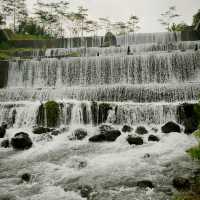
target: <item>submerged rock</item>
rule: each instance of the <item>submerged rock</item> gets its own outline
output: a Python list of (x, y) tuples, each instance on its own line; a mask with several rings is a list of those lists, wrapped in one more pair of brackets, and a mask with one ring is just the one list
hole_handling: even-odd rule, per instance
[(154, 186), (152, 182), (152, 181), (147, 180), (143, 180), (138, 182), (137, 181), (137, 186), (143, 188), (154, 188)]
[(180, 126), (174, 122), (169, 122), (167, 123), (161, 127), (162, 132), (165, 133), (177, 132), (180, 133), (181, 131)]
[(81, 129), (76, 129), (73, 133), (73, 135), (76, 140), (82, 140), (88, 135), (86, 130), (79, 128)]
[(21, 180), (24, 182), (29, 182), (31, 179), (31, 175), (28, 173), (26, 173), (21, 176)]
[(61, 133), (61, 131), (57, 130), (53, 130), (51, 133), (51, 135), (56, 136), (60, 135)]
[(140, 137), (128, 136), (127, 140), (130, 145), (134, 145), (132, 144), (137, 145), (143, 145), (143, 139)]
[(8, 148), (10, 145), (10, 143), (8, 139), (4, 140), (1, 142), (1, 147), (6, 148)]
[(160, 140), (157, 136), (153, 135), (151, 135), (148, 137), (148, 141), (159, 142)]
[(124, 125), (122, 129), (122, 132), (131, 132), (133, 130), (132, 127), (128, 126), (129, 125)]
[(137, 128), (135, 132), (138, 134), (143, 135), (148, 133), (148, 132), (145, 127), (141, 126), (137, 127)]
[(189, 190), (191, 186), (191, 185), (190, 181), (186, 178), (180, 177), (175, 177), (173, 180), (173, 186), (178, 190)]
[(33, 133), (36, 134), (40, 134), (47, 133), (55, 130), (53, 129), (42, 127), (36, 127), (33, 129)]
[(6, 133), (7, 125), (4, 121), (0, 127), (0, 138), (4, 138), (4, 137)]
[(83, 186), (79, 186), (78, 188), (80, 191), (81, 197), (89, 199), (87, 198), (89, 198), (91, 193), (92, 193), (93, 189), (91, 186), (87, 185), (81, 185)]
[(158, 132), (158, 129), (154, 127), (155, 128), (150, 129), (156, 133)]
[(89, 140), (91, 142), (112, 142), (116, 140), (121, 134), (122, 133), (118, 130), (111, 130), (109, 131), (104, 132), (106, 133), (101, 133), (97, 135), (90, 137)]
[(20, 132), (16, 134), (15, 135), (11, 140), (11, 144), (14, 149), (19, 150), (23, 150), (31, 148), (33, 143), (32, 142), (28, 134), (23, 132)]

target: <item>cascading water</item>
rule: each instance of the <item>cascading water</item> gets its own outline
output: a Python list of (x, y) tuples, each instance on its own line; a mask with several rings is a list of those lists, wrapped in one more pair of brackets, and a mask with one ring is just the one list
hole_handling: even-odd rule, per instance
[[(0, 197), (21, 200), (78, 200), (85, 199), (80, 191), (84, 191), (84, 187), (92, 192), (91, 200), (108, 200), (113, 199), (122, 200), (170, 200), (172, 195), (171, 177), (185, 173), (185, 169), (192, 169), (190, 160), (183, 152), (197, 142), (192, 136), (181, 133), (162, 134), (160, 128), (163, 124), (169, 121), (180, 122), (178, 109), (183, 102), (193, 103), (197, 102), (200, 91), (200, 51), (193, 51), (196, 46), (200, 46), (200, 41), (182, 41), (179, 33), (153, 33), (151, 34), (133, 34), (117, 37), (117, 43), (121, 46), (101, 48), (102, 37), (93, 39), (93, 47), (75, 47), (74, 40), (64, 40), (59, 49), (48, 49), (31, 55), (32, 59), (22, 60), (13, 60), (9, 62), (8, 77), (6, 88), (0, 89), (0, 123), (7, 122), (9, 128), (5, 137), (10, 139), (16, 132), (23, 131), (29, 133), (34, 144), (31, 149), (16, 153), (10, 148), (6, 150), (0, 147)], [(88, 142), (88, 138), (99, 133), (98, 127), (102, 124), (106, 124), (120, 130), (124, 124), (130, 125), (133, 129), (131, 133), (123, 133), (115, 142), (96, 144)], [(56, 136), (49, 133), (38, 135), (33, 134), (32, 129), (39, 126), (47, 126), (55, 113), (58, 115), (56, 123), (56, 131), (63, 130), (63, 134)], [(133, 136), (140, 136), (145, 143), (141, 146), (130, 146), (126, 140), (129, 134)], [(155, 186), (153, 190), (135, 187), (140, 180), (151, 180)], [(87, 137), (81, 141), (73, 141), (75, 129), (87, 130)], [(31, 173), (32, 178), (29, 184), (17, 184), (22, 173)], [(138, 135), (134, 132), (138, 126), (143, 126), (149, 131), (147, 135)], [(149, 142), (148, 137), (151, 133), (161, 140), (156, 143)], [(74, 53), (81, 56), (72, 58), (66, 55)], [(127, 45), (131, 50), (131, 55), (127, 55)], [(50, 111), (46, 105), (50, 102)]]

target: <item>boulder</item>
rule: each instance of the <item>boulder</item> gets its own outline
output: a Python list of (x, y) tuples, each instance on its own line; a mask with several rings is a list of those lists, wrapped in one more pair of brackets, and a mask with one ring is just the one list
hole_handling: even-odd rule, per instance
[(89, 140), (91, 142), (112, 142), (116, 140), (121, 134), (122, 133), (118, 130), (111, 130), (109, 131), (104, 132), (106, 133), (101, 133), (97, 135), (90, 137)]
[(1, 147), (5, 148), (9, 148), (10, 144), (8, 139), (6, 139), (1, 142)]
[(144, 158), (150, 158), (151, 157), (149, 153), (146, 153), (144, 156)]
[(76, 129), (73, 133), (73, 135), (76, 140), (82, 140), (88, 135), (86, 130), (79, 128), (81, 129)]
[(91, 193), (92, 193), (93, 189), (91, 186), (87, 185), (81, 185), (83, 186), (79, 186), (78, 188), (80, 191), (81, 197), (89, 199), (87, 198), (89, 198)]
[(132, 144), (137, 145), (143, 145), (143, 139), (140, 137), (128, 136), (127, 140), (130, 145), (134, 145)]
[(117, 45), (117, 41), (116, 37), (113, 33), (109, 32), (107, 32), (104, 38), (104, 40), (103, 47), (116, 46)]
[(40, 134), (47, 133), (55, 130), (53, 129), (42, 127), (36, 127), (33, 129), (33, 133), (36, 134)]
[(0, 138), (4, 138), (4, 137), (6, 133), (7, 125), (4, 121), (0, 127)]
[(148, 141), (159, 142), (160, 140), (157, 136), (153, 135), (149, 135), (148, 140)]
[(193, 104), (185, 103), (180, 105), (179, 105), (177, 109), (178, 122), (184, 126), (185, 127), (185, 131), (183, 131), (187, 134), (190, 134), (194, 132), (194, 131), (198, 129), (199, 121), (200, 117), (199, 114), (200, 108), (199, 104)]
[(187, 178), (179, 177), (175, 177), (173, 180), (173, 186), (178, 190), (189, 190), (191, 188), (191, 184), (189, 180)]
[(152, 181), (147, 180), (143, 180), (138, 182), (137, 181), (137, 186), (143, 188), (154, 188), (154, 186), (152, 182)]
[(128, 126), (129, 125), (124, 125), (122, 129), (122, 132), (131, 132), (133, 130), (132, 127)]
[(141, 126), (137, 127), (137, 128), (135, 132), (138, 134), (143, 135), (148, 133), (148, 132), (145, 127)]
[(174, 122), (169, 122), (167, 123), (161, 127), (162, 132), (165, 133), (177, 132), (180, 133), (181, 131), (180, 126)]
[(22, 182), (29, 182), (31, 179), (31, 175), (29, 173), (26, 173), (22, 174), (21, 178)]
[(32, 142), (28, 134), (23, 132), (20, 132), (16, 134), (15, 135), (11, 140), (11, 144), (14, 149), (19, 150), (23, 150), (31, 148), (33, 143)]

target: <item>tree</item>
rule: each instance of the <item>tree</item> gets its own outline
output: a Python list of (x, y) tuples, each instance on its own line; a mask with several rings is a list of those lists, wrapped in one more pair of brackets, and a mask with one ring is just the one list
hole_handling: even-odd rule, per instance
[(197, 13), (193, 16), (193, 19), (192, 26), (196, 29), (200, 28), (200, 8)]
[(0, 13), (0, 26), (5, 24), (4, 18)]
[(140, 27), (136, 25), (139, 23), (139, 18), (137, 16), (133, 15), (131, 15), (127, 23), (127, 26), (128, 32), (136, 32)]
[(107, 18), (99, 18), (99, 21), (100, 25), (102, 28), (103, 29), (107, 32), (110, 32), (112, 28), (112, 24), (110, 20)]
[(86, 9), (81, 6), (79, 8), (78, 6), (78, 11), (76, 12), (71, 12), (68, 16), (68, 18), (72, 23), (73, 34), (76, 36), (80, 36), (79, 33), (80, 31), (81, 33), (81, 37), (83, 37), (84, 31), (85, 23), (87, 19), (88, 13), (87, 14), (88, 10), (89, 9)]
[(173, 22), (174, 24), (174, 19), (180, 16), (180, 15), (176, 13), (176, 8), (175, 6), (171, 6), (167, 11), (161, 14), (161, 18), (159, 20), (162, 26), (163, 25), (167, 31), (170, 31), (170, 27), (172, 24)]
[(117, 35), (122, 35), (126, 33), (128, 28), (127, 24), (125, 22), (121, 21), (117, 22), (113, 24), (113, 28), (115, 31)]
[(28, 16), (27, 11), (26, 4), (26, 0), (0, 0), (0, 1), (2, 8), (1, 7), (3, 14), (4, 12), (5, 17), (10, 17), (13, 19), (11, 20), (13, 23), (13, 29), (15, 33), (17, 28), (18, 27), (16, 27), (19, 23), (21, 19), (23, 19)]
[(169, 31), (172, 32), (179, 32), (188, 30), (190, 27), (185, 23), (183, 22), (178, 24), (172, 23), (173, 24), (169, 27)]

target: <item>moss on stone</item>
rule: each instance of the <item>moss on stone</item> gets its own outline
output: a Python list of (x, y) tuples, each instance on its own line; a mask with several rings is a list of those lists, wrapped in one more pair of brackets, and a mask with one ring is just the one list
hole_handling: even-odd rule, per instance
[(58, 125), (60, 112), (59, 105), (57, 102), (53, 101), (49, 101), (45, 103), (46, 116), (47, 124), (48, 127), (56, 127)]

